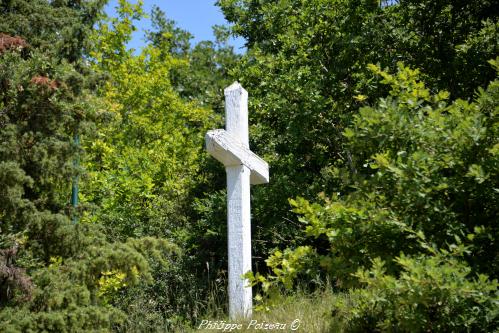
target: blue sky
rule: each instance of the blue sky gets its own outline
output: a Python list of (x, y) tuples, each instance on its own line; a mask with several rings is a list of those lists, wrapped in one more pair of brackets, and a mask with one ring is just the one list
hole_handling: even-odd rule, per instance
[[(144, 0), (144, 10), (147, 14), (151, 14), (151, 8), (155, 5), (161, 8), (166, 14), (167, 18), (176, 21), (178, 26), (185, 30), (189, 31), (194, 37), (191, 43), (194, 44), (203, 40), (214, 40), (212, 29), (212, 25), (227, 25), (228, 23), (225, 19), (219, 7), (215, 6), (215, 0)], [(133, 35), (133, 39), (128, 46), (132, 48), (139, 49), (145, 44), (141, 30), (151, 29), (150, 19), (146, 18), (137, 23), (137, 27), (139, 31)], [(230, 40), (230, 44), (233, 45), (236, 52), (240, 53), (244, 52), (243, 46), (245, 41), (241, 38)], [(110, 0), (106, 8), (106, 12), (112, 16), (118, 0)]]

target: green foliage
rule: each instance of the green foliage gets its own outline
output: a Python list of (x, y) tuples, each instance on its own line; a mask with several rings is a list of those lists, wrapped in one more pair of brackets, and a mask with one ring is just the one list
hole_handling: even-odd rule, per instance
[(103, 285), (102, 281), (108, 278), (108, 272), (121, 272), (119, 284), (131, 286), (138, 284), (140, 276), (141, 281), (152, 281), (146, 257), (152, 257), (151, 253), (161, 250), (161, 257), (168, 258), (175, 249), (163, 241), (151, 239), (137, 240), (124, 243), (109, 244), (103, 236), (98, 237), (99, 232), (102, 236), (102, 231), (89, 225), (77, 225), (75, 232), (81, 236), (72, 240), (75, 247), (73, 256), (51, 257), (50, 264), (33, 269), (31, 275), (36, 287), (29, 302), (25, 301), (15, 307), (11, 304), (0, 311), (0, 319), (3, 328), (6, 332), (33, 331), (74, 332), (97, 331), (108, 331), (113, 327), (125, 322), (126, 315), (116, 307), (108, 305), (111, 296), (110, 285)]
[[(281, 0), (277, 1), (219, 0), (219, 4), (234, 28), (215, 27), (216, 41), (190, 46), (191, 36), (156, 8), (152, 12), (153, 30), (145, 34), (150, 45), (137, 55), (125, 47), (135, 29), (134, 21), (144, 17), (141, 1), (135, 4), (120, 0), (116, 18), (102, 17), (103, 1), (11, 0), (0, 2), (0, 323), (3, 331), (172, 331), (202, 318), (212, 288), (220, 291), (225, 284), (226, 250), (225, 187), (223, 168), (201, 151), (205, 130), (222, 125), (223, 88), (236, 78), (250, 91), (251, 147), (271, 164), (272, 183), (252, 190), (254, 256), (267, 257), (268, 275), (264, 275), (257, 259), (256, 274), (247, 276), (267, 294), (297, 286), (315, 287), (326, 277), (347, 296), (335, 297), (334, 330), (359, 331), (491, 331), (497, 328), (497, 280), (499, 273), (497, 243), (498, 162), (497, 119), (499, 84), (487, 61), (498, 54), (498, 16), (492, 1), (463, 1)], [(240, 58), (226, 42), (230, 32), (246, 37), (249, 52)], [(81, 205), (76, 211), (68, 204), (71, 180), (81, 175)], [(71, 143), (75, 133), (82, 137), (82, 148)], [(80, 224), (72, 224), (68, 216), (80, 216)], [(73, 165), (78, 156), (84, 168)], [(498, 70), (498, 59), (489, 62)]]
[(315, 270), (316, 259), (314, 255), (314, 250), (309, 246), (301, 246), (295, 249), (285, 249), (284, 252), (276, 251), (266, 260), (267, 265), (272, 269), (272, 275), (266, 278), (258, 273), (254, 276), (253, 272), (249, 272), (244, 276), (248, 278), (254, 286), (261, 282), (263, 292), (267, 294), (273, 291), (270, 289), (276, 285), (274, 284), (282, 284), (287, 289), (291, 289), (299, 274), (308, 275), (312, 275)]
[(2, 18), (0, 31), (4, 31), (0, 53), (0, 175), (2, 185), (0, 196), (0, 326), (4, 332), (71, 332), (108, 331), (125, 320), (125, 314), (117, 308), (108, 305), (99, 283), (106, 272), (120, 272), (122, 282), (130, 286), (138, 284), (140, 279), (147, 281), (151, 279), (147, 258), (160, 250), (163, 258), (167, 258), (174, 250), (164, 241), (145, 239), (123, 242), (108, 241), (99, 224), (73, 224), (68, 217), (74, 213), (69, 204), (71, 180), (82, 171), (72, 163), (82, 150), (73, 144), (73, 135), (77, 133), (83, 136), (91, 131), (96, 114), (96, 98), (90, 93), (95, 77), (83, 60), (84, 48), (88, 41), (88, 33), (97, 19), (102, 5), (101, 1), (70, 3), (55, 1), (10, 1), (0, 3)]
[(198, 105), (213, 109), (215, 113), (222, 114), (224, 110), (223, 97), (223, 89), (232, 83), (233, 79), (230, 71), (236, 64), (240, 57), (234, 53), (233, 47), (228, 44), (229, 30), (223, 26), (214, 26), (213, 30), (216, 41), (202, 41), (191, 47), (190, 40), (193, 36), (188, 32), (178, 27), (175, 21), (167, 19), (164, 12), (157, 7), (153, 7), (152, 14), (152, 25), (155, 31), (147, 31), (146, 36), (152, 46), (160, 50), (166, 58), (171, 57), (179, 61), (177, 66), (172, 67), (170, 71), (171, 83), (182, 99), (189, 101), (195, 101)]
[(468, 332), (492, 332), (499, 326), (499, 314), (497, 309), (498, 295), (497, 291), (499, 286), (497, 280), (489, 281), (485, 275), (471, 276), (471, 269), (452, 253), (439, 253), (431, 257), (409, 257), (402, 255), (396, 258), (395, 262), (401, 267), (402, 271), (399, 277), (388, 275), (383, 261), (374, 258), (372, 267), (368, 270), (359, 270), (356, 275), (366, 288), (351, 290), (345, 300), (336, 302), (333, 311), (335, 317), (333, 331), (363, 332), (367, 331), (398, 332), (449, 332), (453, 331)]
[(188, 56), (191, 48), (190, 41), (193, 37), (189, 32), (179, 28), (174, 20), (167, 19), (165, 14), (158, 6), (153, 6), (151, 16), (152, 25), (155, 31), (147, 31), (146, 34), (147, 38), (154, 47), (162, 49), (167, 56), (172, 56), (180, 58), (184, 58)]
[(134, 20), (137, 20), (144, 16), (142, 9), (142, 1), (133, 4), (125, 0), (119, 0), (117, 10), (118, 17), (108, 18), (106, 17), (98, 22), (98, 29), (94, 30), (89, 38), (92, 42), (92, 46), (89, 50), (89, 54), (96, 64), (104, 70), (111, 69), (120, 65), (121, 60), (131, 57), (133, 50), (128, 50), (126, 45), (131, 39), (131, 33), (137, 30), (133, 24)]
[[(346, 194), (353, 189), (342, 178), (363, 171), (352, 159), (356, 153), (348, 144), (344, 133), (359, 108), (387, 95), (388, 90), (366, 66), (371, 63), (396, 72), (397, 62), (402, 61), (412, 68), (420, 68), (430, 91), (448, 90), (453, 98), (469, 99), (478, 87), (484, 88), (496, 76), (486, 61), (498, 55), (497, 12), (492, 1), (393, 1), (389, 2), (346, 0), (283, 0), (277, 1), (219, 0), (219, 4), (228, 20), (234, 23), (233, 33), (245, 37), (249, 50), (234, 70), (234, 75), (250, 93), (251, 148), (270, 163), (272, 182), (267, 186), (254, 189), (252, 205), (254, 223), (259, 226), (253, 234), (258, 245), (255, 256), (267, 257), (274, 247), (307, 245), (299, 235), (300, 225), (288, 222), (295, 219), (288, 208), (288, 199), (298, 195), (312, 201), (318, 192)], [(337, 168), (348, 171), (337, 175)]]
[[(469, 260), (479, 270), (495, 276), (499, 273), (497, 266), (490, 263), (495, 261), (494, 246), (497, 233), (496, 219), (497, 213), (497, 175), (498, 157), (493, 148), (497, 145), (497, 117), (498, 81), (493, 81), (486, 90), (479, 88), (476, 97), (476, 102), (470, 103), (460, 100), (445, 102), (449, 93), (441, 92), (433, 95), (413, 77), (414, 72), (401, 68), (396, 79), (384, 73), (385, 81), (392, 86), (391, 97), (381, 100), (378, 108), (366, 107), (361, 109), (359, 115), (355, 116), (349, 140), (349, 148), (358, 152), (355, 161), (362, 176), (354, 180), (358, 193), (370, 194), (380, 207), (394, 213), (399, 221), (413, 230), (423, 232), (431, 243), (435, 243), (439, 247), (466, 237), (474, 245), (474, 257)], [(477, 238), (467, 236), (483, 229), (486, 234)]]
[(134, 22), (141, 14), (140, 3), (135, 7), (122, 3), (118, 9), (119, 17), (95, 33), (94, 68), (107, 76), (108, 80), (101, 88), (102, 110), (98, 111), (98, 131), (82, 142), (88, 154), (85, 163), (88, 175), (82, 189), (82, 202), (93, 208), (86, 212), (83, 221), (91, 223), (100, 222), (104, 224), (108, 239), (122, 239), (154, 236), (172, 240), (182, 248), (183, 255), (175, 258), (176, 264), (172, 266), (156, 257), (147, 257), (154, 283), (143, 280), (138, 285), (125, 287), (115, 275), (107, 281), (109, 303), (126, 311), (130, 316), (118, 330), (123, 331), (156, 331), (173, 330), (187, 322), (196, 320), (202, 314), (209, 290), (217, 277), (217, 262), (213, 263), (213, 272), (206, 271), (205, 253), (199, 253), (206, 230), (192, 218), (198, 208), (193, 203), (195, 194), (202, 194), (209, 186), (206, 179), (212, 174), (204, 169), (206, 164), (203, 144), (205, 132), (220, 122), (220, 117), (210, 109), (214, 93), (206, 98), (204, 91), (215, 91), (222, 83), (209, 87), (209, 81), (219, 77), (209, 71), (214, 68), (219, 73), (225, 73), (213, 55), (219, 52), (212, 47), (206, 55), (207, 62), (198, 61), (195, 54), (203, 58), (201, 49), (189, 47), (189, 34), (175, 26), (174, 22), (167, 20), (158, 8), (153, 10), (153, 23), (158, 32), (147, 32), (150, 43), (138, 56), (126, 50), (125, 44), (130, 38)]
[(100, 30), (97, 44), (101, 45), (93, 56), (100, 61), (96, 64), (109, 75), (110, 81), (101, 89), (107, 111), (101, 113), (103, 121), (98, 131), (84, 143), (90, 155), (86, 162), (90, 178), (83, 190), (84, 200), (101, 208), (88, 218), (103, 221), (108, 227), (110, 237), (126, 238), (144, 235), (171, 236), (175, 229), (186, 223), (186, 214), (189, 209), (188, 194), (200, 180), (198, 174), (203, 157), (201, 153), (203, 136), (216, 118), (210, 111), (182, 101), (177, 95), (168, 79), (171, 71), (180, 62), (171, 56), (163, 55), (160, 49), (150, 46), (144, 49), (141, 55), (135, 57), (129, 52), (119, 52), (113, 49), (123, 50), (132, 30), (131, 23), (136, 11), (128, 13), (128, 7), (124, 7), (121, 21), (114, 22), (114, 30)]
[(5, 0), (0, 3), (0, 14), (2, 18), (0, 25), (0, 31), (9, 35), (18, 35), (25, 39), (30, 46), (39, 50), (46, 55), (54, 59), (65, 59), (74, 64), (80, 69), (84, 70), (83, 57), (91, 46), (88, 38), (92, 31), (93, 25), (99, 21), (106, 0), (81, 1), (69, 0)]
[[(262, 284), (264, 292), (283, 284), (288, 289), (315, 265), (325, 271), (338, 288), (353, 287), (349, 292), (353, 303), (348, 305), (343, 314), (347, 331), (380, 330), (425, 331), (474, 330), (479, 328), (485, 331), (497, 326), (497, 280), (491, 281), (486, 276), (498, 277), (496, 242), (498, 233), (496, 220), (497, 214), (498, 162), (496, 150), (497, 140), (498, 81), (493, 81), (486, 90), (479, 89), (474, 102), (448, 101), (449, 94), (444, 91), (432, 94), (418, 78), (419, 72), (399, 64), (397, 75), (392, 75), (375, 66), (370, 66), (371, 70), (383, 78), (382, 83), (390, 86), (390, 97), (380, 99), (376, 106), (364, 106), (353, 118), (352, 125), (344, 131), (348, 149), (355, 152), (351, 161), (356, 171), (350, 174), (347, 166), (334, 171), (350, 189), (346, 194), (338, 193), (330, 199), (323, 196), (320, 203), (312, 203), (302, 198), (290, 201), (294, 212), (298, 214), (312, 245), (276, 252), (266, 261), (272, 273), (269, 277), (255, 276), (251, 281)], [(451, 251), (460, 253), (460, 259), (440, 250), (450, 245)], [(363, 270), (371, 262), (376, 263), (369, 273)], [(359, 283), (368, 287), (359, 289)]]

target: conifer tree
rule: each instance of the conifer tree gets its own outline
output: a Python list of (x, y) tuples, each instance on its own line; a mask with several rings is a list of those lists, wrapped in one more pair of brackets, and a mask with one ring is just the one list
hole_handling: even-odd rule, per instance
[(149, 277), (145, 252), (165, 255), (175, 249), (166, 242), (153, 239), (130, 241), (126, 243), (110, 243), (103, 235), (98, 224), (73, 224), (69, 217), (73, 212), (69, 204), (72, 178), (81, 172), (73, 163), (76, 156), (82, 153), (79, 147), (73, 144), (73, 134), (78, 133), (83, 135), (91, 128), (94, 115), (94, 98), (89, 92), (94, 78), (85, 64), (86, 47), (93, 24), (98, 20), (104, 1), (79, 1), (14, 0), (0, 2), (0, 147), (0, 326), (4, 332), (36, 331), (61, 332), (75, 332), (108, 330), (123, 321), (124, 313), (106, 304), (108, 285), (113, 283), (120, 287)]

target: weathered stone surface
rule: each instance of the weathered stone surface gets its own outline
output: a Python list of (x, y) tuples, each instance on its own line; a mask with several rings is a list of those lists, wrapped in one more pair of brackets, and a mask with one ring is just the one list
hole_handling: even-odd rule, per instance
[(250, 169), (251, 173), (250, 180), (251, 184), (263, 184), (269, 182), (269, 169), (268, 165), (264, 160), (243, 146), (244, 145), (226, 131), (221, 129), (212, 130), (207, 133), (205, 138), (206, 142), (206, 149), (210, 154), (227, 167), (231, 166), (244, 165)]
[(227, 212), (228, 234), (229, 313), (231, 319), (252, 317), (252, 290), (247, 280), (241, 276), (251, 270), (251, 237), (250, 184), (263, 184), (269, 182), (269, 170), (268, 163), (249, 150), (248, 123), (248, 110), (247, 106), (248, 94), (239, 83), (235, 83), (225, 89), (226, 130), (220, 129), (209, 131), (205, 137), (207, 151), (226, 167), (227, 179)]

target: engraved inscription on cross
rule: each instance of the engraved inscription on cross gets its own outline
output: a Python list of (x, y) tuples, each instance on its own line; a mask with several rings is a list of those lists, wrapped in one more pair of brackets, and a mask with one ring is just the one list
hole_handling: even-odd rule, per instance
[(206, 135), (206, 148), (208, 152), (225, 166), (227, 177), (227, 213), (228, 233), (229, 315), (231, 319), (251, 317), (252, 309), (252, 290), (247, 280), (241, 276), (251, 270), (250, 184), (263, 184), (269, 182), (269, 172), (268, 163), (249, 150), (248, 121), (248, 93), (239, 83), (235, 82), (225, 89), (225, 104), (226, 130), (220, 129), (209, 131)]

